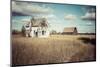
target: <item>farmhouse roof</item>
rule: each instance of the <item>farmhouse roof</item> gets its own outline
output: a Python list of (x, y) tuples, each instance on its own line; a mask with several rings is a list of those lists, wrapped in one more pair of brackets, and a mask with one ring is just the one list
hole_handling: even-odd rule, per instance
[(41, 27), (39, 26), (43, 27), (47, 27), (47, 22), (45, 18), (32, 18), (31, 21), (32, 27)]
[(76, 29), (76, 27), (68, 27), (64, 28), (63, 32), (74, 32)]

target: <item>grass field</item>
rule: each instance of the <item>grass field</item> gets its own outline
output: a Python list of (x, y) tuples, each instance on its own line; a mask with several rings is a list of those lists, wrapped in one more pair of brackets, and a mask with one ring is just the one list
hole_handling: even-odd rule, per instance
[(88, 61), (92, 61), (96, 60), (95, 51), (96, 53), (96, 46), (95, 39), (96, 41), (95, 35), (51, 35), (50, 37), (46, 38), (34, 38), (24, 37), (17, 35), (13, 35), (12, 38), (12, 61), (13, 65), (22, 65), (35, 64), (39, 64), (56, 63), (71, 62)]

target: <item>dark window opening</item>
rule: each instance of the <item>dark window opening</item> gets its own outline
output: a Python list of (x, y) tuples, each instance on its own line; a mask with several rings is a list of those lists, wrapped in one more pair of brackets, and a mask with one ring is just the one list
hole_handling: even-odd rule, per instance
[(36, 36), (38, 36), (38, 32), (36, 32)]
[(29, 26), (26, 26), (27, 29)]
[(38, 35), (38, 31), (37, 33), (34, 29), (34, 33), (37, 38)]
[(42, 31), (42, 35), (44, 35), (45, 31)]

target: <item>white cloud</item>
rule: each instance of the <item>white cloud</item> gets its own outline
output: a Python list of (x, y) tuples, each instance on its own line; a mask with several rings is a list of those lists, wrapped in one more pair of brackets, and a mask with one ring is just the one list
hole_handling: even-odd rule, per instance
[(80, 17), (84, 20), (95, 20), (96, 18), (96, 13), (94, 12), (88, 12), (83, 16)]
[(25, 23), (30, 22), (30, 18), (25, 18), (21, 19), (21, 22)]
[(12, 23), (16, 23), (14, 24), (18, 23), (20, 24), (21, 22), (22, 24), (25, 23), (30, 22), (31, 17), (26, 17), (22, 18), (19, 19), (15, 18), (12, 19)]
[(49, 7), (45, 7), (44, 4), (41, 6), (36, 4), (25, 2), (18, 2), (12, 1), (12, 11), (15, 12), (21, 13), (27, 15), (32, 15), (37, 13), (40, 14), (47, 14), (53, 12), (53, 10)]
[(91, 6), (92, 7), (88, 7), (83, 10), (85, 10), (85, 14), (82, 16), (81, 17), (82, 21), (83, 20), (95, 21), (96, 17), (96, 8)]
[(52, 14), (47, 15), (48, 18), (56, 18), (56, 16)]
[(35, 18), (46, 18), (48, 20), (58, 20), (57, 16), (53, 14), (38, 14), (33, 17)]
[(65, 16), (65, 19), (68, 20), (75, 20), (77, 17), (75, 15), (69, 14)]

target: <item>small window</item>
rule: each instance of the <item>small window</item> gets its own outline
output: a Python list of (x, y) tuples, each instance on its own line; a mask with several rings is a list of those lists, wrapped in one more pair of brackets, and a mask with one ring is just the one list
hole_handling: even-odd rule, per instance
[(45, 31), (42, 31), (42, 35), (44, 35)]
[(46, 31), (42, 31), (42, 35), (45, 35)]
[(28, 26), (27, 24), (26, 28), (30, 27)]
[(35, 33), (35, 29), (33, 32)]

